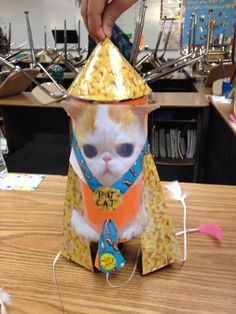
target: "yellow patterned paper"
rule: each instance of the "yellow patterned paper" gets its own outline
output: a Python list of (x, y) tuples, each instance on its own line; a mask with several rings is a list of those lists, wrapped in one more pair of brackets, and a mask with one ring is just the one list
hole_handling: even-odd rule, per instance
[(165, 202), (164, 195), (154, 161), (151, 154), (145, 155), (143, 172), (144, 192), (143, 191), (144, 202), (150, 221), (145, 231), (141, 236), (142, 256), (142, 268), (143, 274), (147, 274), (176, 261), (180, 259), (181, 254), (172, 225), (170, 215), (168, 214)]
[(71, 260), (92, 271), (93, 269), (93, 265), (91, 255), (90, 246), (90, 242), (83, 239), (80, 239), (70, 225), (71, 215), (71, 209), (73, 208), (81, 212), (82, 210), (82, 201), (81, 203), (82, 198), (79, 181), (78, 177), (74, 171), (71, 166), (69, 168), (66, 195), (64, 206), (63, 235), (63, 239), (61, 247), (61, 252), (63, 256)]
[(75, 79), (67, 91), (67, 95), (82, 99), (93, 101), (106, 103), (139, 98), (150, 94), (151, 90), (147, 84), (136, 71), (121, 54), (111, 41), (108, 38), (99, 43), (90, 56), (84, 68)]

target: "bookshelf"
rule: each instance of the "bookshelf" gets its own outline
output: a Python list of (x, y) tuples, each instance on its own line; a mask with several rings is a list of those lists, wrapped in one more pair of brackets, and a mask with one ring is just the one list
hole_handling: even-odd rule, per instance
[[(193, 97), (186, 97), (186, 93), (173, 93), (156, 93), (157, 101), (160, 105), (160, 108), (152, 112), (149, 117), (149, 141), (151, 149), (161, 180), (176, 180), (188, 182), (200, 182), (203, 174), (204, 164), (205, 134), (207, 129), (208, 111), (208, 102), (197, 93), (191, 93)], [(168, 101), (171, 100), (177, 99), (175, 102)]]

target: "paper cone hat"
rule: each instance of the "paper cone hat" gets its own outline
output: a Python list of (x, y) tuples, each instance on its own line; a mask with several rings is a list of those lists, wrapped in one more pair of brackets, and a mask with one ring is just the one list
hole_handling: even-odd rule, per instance
[(77, 76), (68, 90), (67, 95), (70, 96), (86, 100), (106, 103), (134, 99), (149, 95), (152, 91), (140, 76), (121, 54), (111, 41), (108, 38), (99, 43), (90, 56), (84, 68), (78, 76)]

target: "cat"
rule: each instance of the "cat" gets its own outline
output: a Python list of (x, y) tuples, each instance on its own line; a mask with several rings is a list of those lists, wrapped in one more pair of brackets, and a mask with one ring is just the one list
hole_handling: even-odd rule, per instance
[[(147, 125), (146, 116), (153, 108), (149, 105), (130, 106), (124, 105), (95, 105), (77, 106), (67, 102), (63, 102), (63, 106), (72, 120), (74, 134), (81, 149), (82, 154), (86, 162), (92, 173), (104, 187), (110, 187), (114, 183), (126, 172), (127, 172), (136, 160), (144, 146), (147, 136)], [(120, 230), (118, 234), (118, 240), (129, 240), (140, 235), (144, 230), (148, 223), (148, 217), (142, 200), (136, 217), (133, 221)], [(84, 216), (79, 213), (76, 209), (72, 209), (71, 221), (71, 225), (79, 236), (90, 241), (98, 242), (100, 235), (89, 223)], [(80, 178), (83, 177), (80, 167), (72, 150), (70, 158), (70, 162), (74, 170)], [(139, 179), (141, 181), (141, 174)]]

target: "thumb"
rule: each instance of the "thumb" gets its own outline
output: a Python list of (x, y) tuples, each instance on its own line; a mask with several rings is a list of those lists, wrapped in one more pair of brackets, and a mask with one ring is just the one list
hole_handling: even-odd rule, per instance
[(102, 17), (102, 24), (103, 30), (106, 36), (111, 37), (112, 30), (112, 26), (113, 26), (115, 22), (121, 14), (133, 5), (137, 0), (114, 0), (106, 6)]

